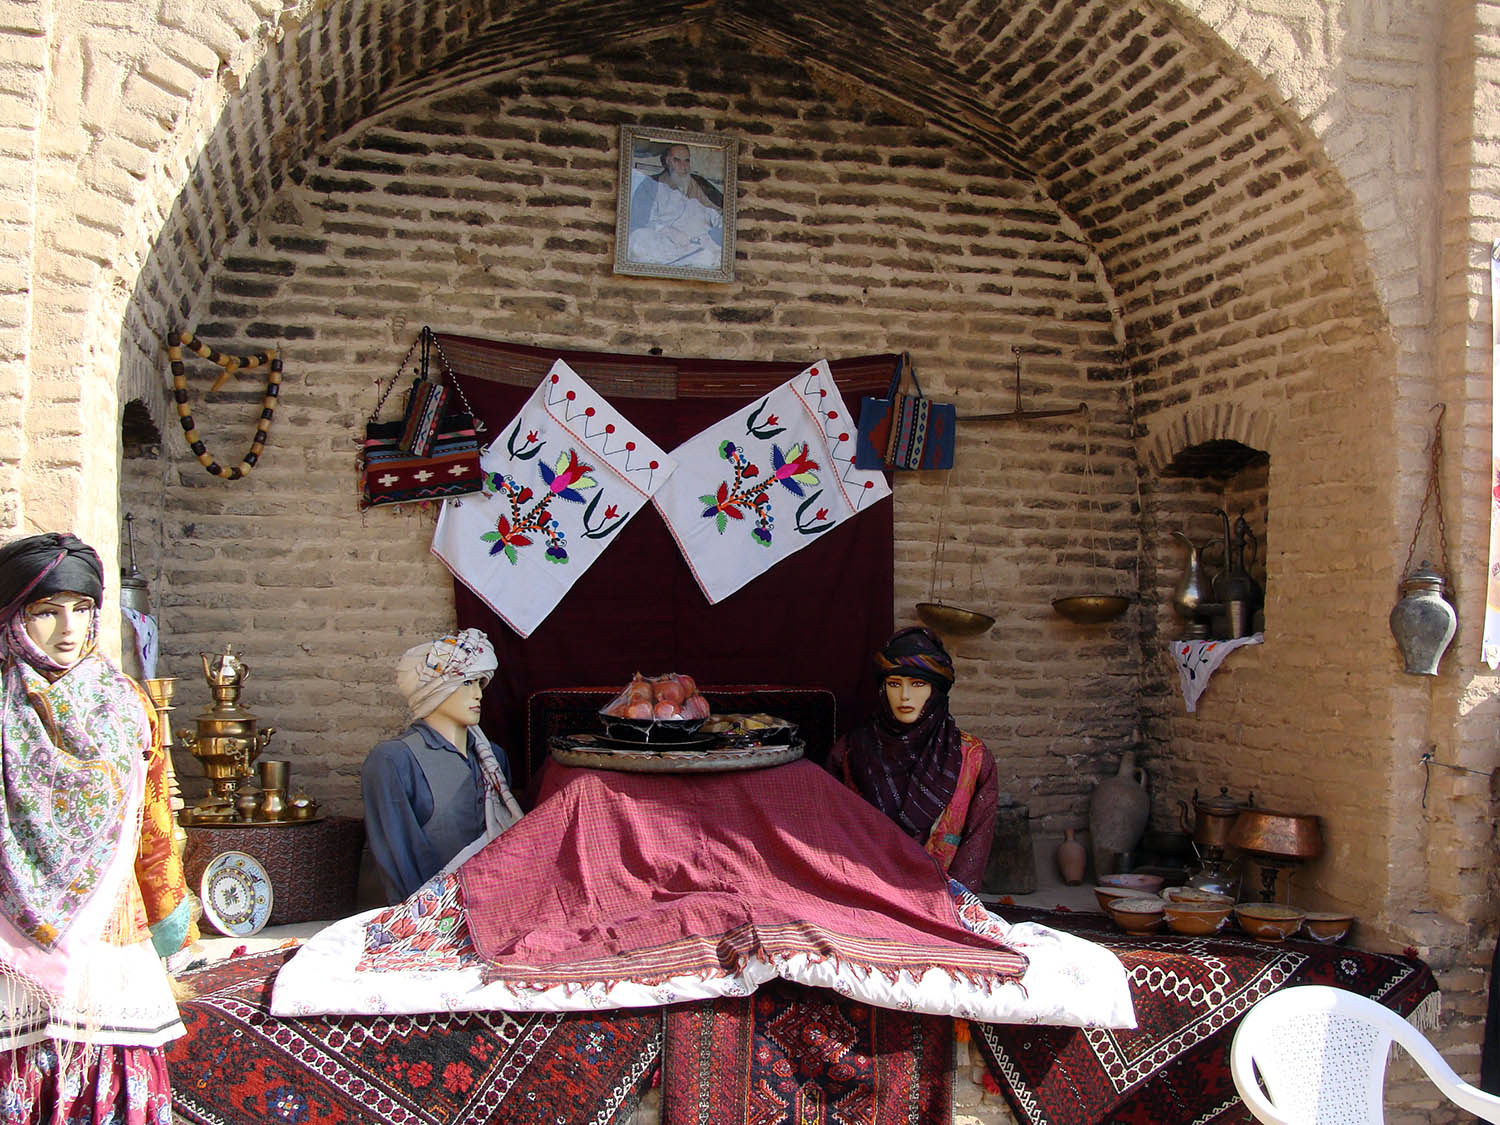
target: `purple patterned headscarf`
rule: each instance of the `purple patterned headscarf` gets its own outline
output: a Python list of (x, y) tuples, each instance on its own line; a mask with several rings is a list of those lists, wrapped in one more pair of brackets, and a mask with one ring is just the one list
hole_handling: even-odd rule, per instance
[[(962, 760), (961, 733), (948, 708), (948, 690), (954, 678), (952, 661), (937, 635), (926, 628), (915, 627), (897, 631), (874, 659), (881, 676), (876, 717), (849, 735), (848, 773), (861, 794), (920, 842), (926, 840), (938, 816), (954, 796)], [(902, 723), (891, 710), (884, 686), (886, 676), (910, 676), (933, 684), (934, 689), (915, 723)]]
[[(58, 946), (85, 912), (92, 925), (112, 909), (122, 876), (131, 870), (134, 856), (120, 857), (126, 827), (136, 815), (145, 755), (153, 739), (149, 719), (134, 685), (91, 647), (97, 628), (97, 601), (102, 591), (96, 554), (73, 536), (33, 536), (0, 548), (0, 595), (8, 595), (0, 625), (0, 769), (8, 797), (0, 809), (0, 912), (9, 926), (44, 951)], [(39, 598), (64, 591), (94, 597), (96, 608), (85, 655), (69, 667), (48, 657), (25, 631), (25, 607)], [(25, 951), (0, 947), (0, 956), (27, 976)]]

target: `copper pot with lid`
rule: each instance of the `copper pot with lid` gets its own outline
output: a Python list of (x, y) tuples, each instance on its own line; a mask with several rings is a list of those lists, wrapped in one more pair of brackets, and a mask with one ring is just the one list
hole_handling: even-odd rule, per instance
[(1201, 854), (1206, 851), (1221, 853), (1228, 844), (1230, 833), (1240, 813), (1253, 807), (1253, 794), (1243, 803), (1229, 796), (1227, 786), (1221, 786), (1219, 796), (1201, 798), (1195, 789), (1193, 796), (1193, 823), (1189, 825), (1187, 801), (1179, 801), (1183, 829), (1190, 832)]

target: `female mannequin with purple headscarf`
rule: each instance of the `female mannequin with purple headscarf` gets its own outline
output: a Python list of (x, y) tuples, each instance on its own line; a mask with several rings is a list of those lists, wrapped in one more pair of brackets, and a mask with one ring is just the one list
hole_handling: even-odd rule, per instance
[(954, 680), (952, 661), (937, 635), (922, 627), (899, 629), (874, 658), (881, 679), (875, 717), (836, 741), (827, 767), (922, 845), (949, 876), (977, 891), (986, 867), (996, 825), (998, 794), (995, 763), (982, 741), (959, 730), (948, 709), (948, 692)]
[(129, 1125), (163, 1122), (170, 1118), (170, 1084), (161, 1046), (184, 1033), (161, 958), (177, 951), (193, 938), (192, 905), (172, 840), (165, 753), (149, 702), (139, 688), (95, 649), (104, 573), (97, 553), (73, 535), (44, 534), (0, 546), (0, 761), (7, 797), (0, 812), (0, 1107), (7, 1121), (108, 1121)]

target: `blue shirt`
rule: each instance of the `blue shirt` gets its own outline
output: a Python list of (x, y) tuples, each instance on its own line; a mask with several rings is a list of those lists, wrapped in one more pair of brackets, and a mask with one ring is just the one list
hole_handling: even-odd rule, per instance
[[(485, 833), (484, 781), (471, 732), (466, 755), (420, 719), (397, 738), (377, 743), (366, 758), (361, 775), (366, 834), (389, 903), (402, 901), (440, 870), (461, 849)], [(509, 782), (509, 768), (506, 756), (498, 747), (492, 747)], [(434, 790), (442, 797), (435, 801)]]

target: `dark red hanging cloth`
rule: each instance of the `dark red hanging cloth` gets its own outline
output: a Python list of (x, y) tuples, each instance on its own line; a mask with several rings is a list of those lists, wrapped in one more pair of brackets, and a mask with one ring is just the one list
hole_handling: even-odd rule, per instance
[[(578, 686), (623, 686), (634, 673), (685, 672), (704, 685), (771, 685), (826, 688), (834, 692), (841, 731), (863, 717), (874, 697), (875, 681), (870, 657), (893, 631), (893, 508), (887, 499), (835, 528), (715, 606), (707, 602), (654, 508), (635, 517), (529, 638), (518, 637), (461, 582), (454, 583), (458, 626), (484, 629), (496, 647), (501, 671), (485, 694), (482, 726), (509, 753), (520, 788), (528, 785), (522, 753), (526, 698), (535, 691)], [(774, 389), (809, 363), (694, 360), (544, 349), (438, 334), (438, 342), (476, 414), (486, 423), (490, 441), (518, 411), (555, 360), (561, 358), (663, 449), (669, 451), (758, 395)], [(829, 362), (846, 405), (856, 416), (863, 396), (886, 392), (897, 356), (877, 355)]]

